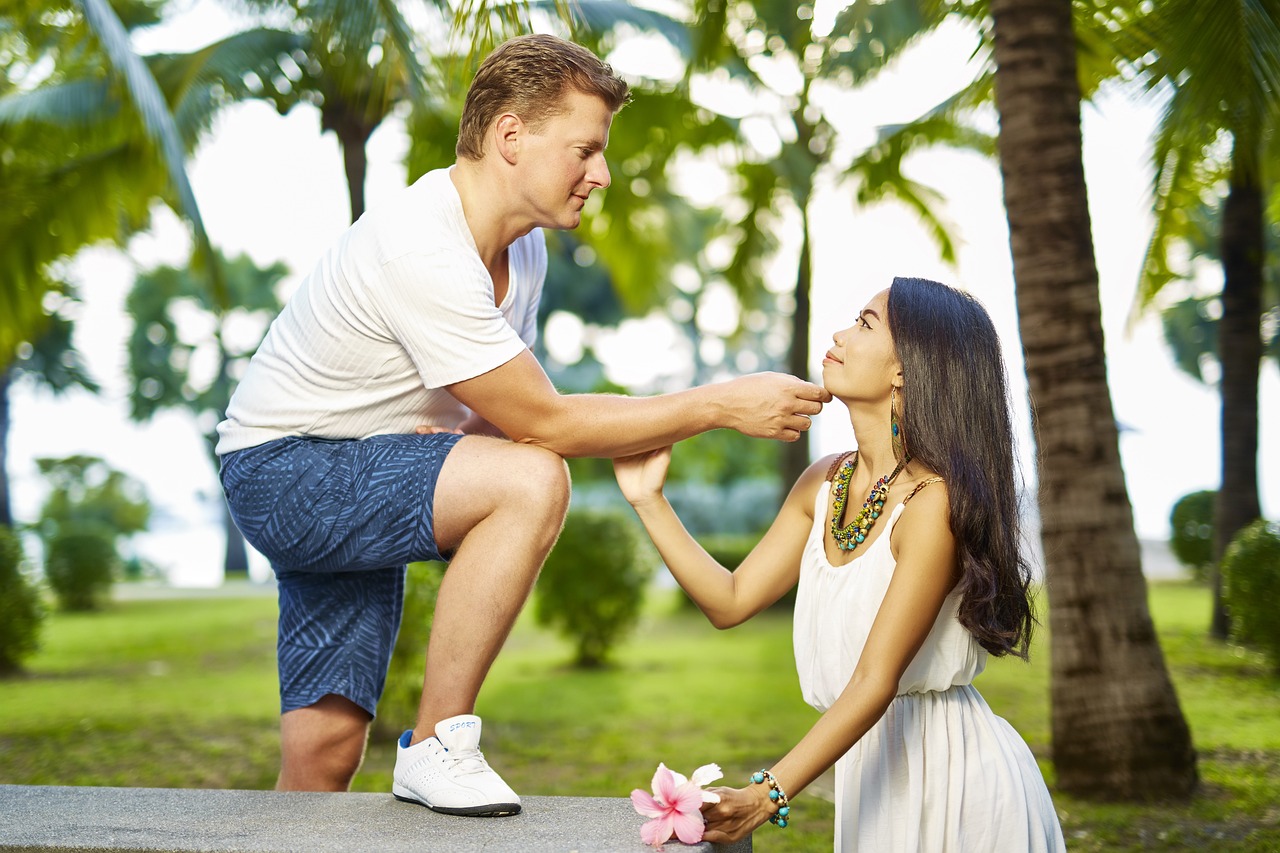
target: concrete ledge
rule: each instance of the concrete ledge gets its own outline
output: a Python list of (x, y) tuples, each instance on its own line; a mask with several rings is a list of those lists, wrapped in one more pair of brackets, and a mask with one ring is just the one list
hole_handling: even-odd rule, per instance
[[(624, 798), (525, 797), (521, 815), (498, 818), (451, 817), (396, 800), (389, 794), (359, 793), (338, 794), (235, 790), (73, 787), (0, 785), (0, 850), (10, 853), (42, 851), (184, 853), (475, 853), (654, 853), (640, 841), (639, 830), (644, 820)], [(664, 846), (668, 853), (751, 853), (750, 837), (734, 845), (684, 845), (673, 839)]]

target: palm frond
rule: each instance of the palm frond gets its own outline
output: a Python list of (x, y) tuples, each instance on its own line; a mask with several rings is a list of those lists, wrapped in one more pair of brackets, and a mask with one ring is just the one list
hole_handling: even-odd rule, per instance
[(42, 86), (36, 89), (14, 91), (0, 97), (0, 127), (12, 127), (25, 124), (35, 124), (82, 130), (119, 115), (119, 102), (109, 96), (109, 83), (104, 79), (83, 78)]
[(226, 287), (184, 166), (185, 156), (182, 139), (157, 83), (144, 62), (133, 50), (123, 24), (106, 0), (78, 0), (112, 66), (123, 78), (131, 98), (153, 143), (160, 153), (176, 196), (179, 209), (192, 228), (198, 255), (205, 264), (214, 293), (223, 301), (226, 297)]

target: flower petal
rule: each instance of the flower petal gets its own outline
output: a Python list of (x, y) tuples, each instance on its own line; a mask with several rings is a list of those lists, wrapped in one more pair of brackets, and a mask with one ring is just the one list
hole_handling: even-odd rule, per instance
[(702, 766), (695, 770), (691, 778), (692, 782), (699, 787), (704, 787), (708, 784), (719, 779), (723, 778), (723, 773), (717, 764), (711, 763)]
[(720, 795), (716, 793), (708, 791), (704, 791), (702, 795), (702, 799), (704, 803), (719, 803), (721, 799)]
[(672, 814), (672, 821), (676, 835), (684, 844), (694, 844), (701, 841), (705, 830), (705, 822), (700, 812), (695, 812), (691, 814), (680, 812)]
[(675, 811), (686, 814), (698, 813), (704, 800), (702, 789), (690, 783), (686, 782), (675, 790), (673, 799), (669, 801), (670, 808)]
[(666, 806), (656, 801), (649, 793), (639, 789), (634, 789), (631, 793), (630, 797), (636, 811), (645, 817), (656, 818), (666, 814), (669, 810)]
[(654, 798), (660, 803), (668, 805), (674, 802), (676, 786), (673, 777), (673, 772), (660, 762), (652, 780), (652, 787)]
[(656, 847), (660, 846), (671, 837), (673, 828), (671, 817), (667, 816), (653, 819), (642, 825), (640, 832), (642, 842)]

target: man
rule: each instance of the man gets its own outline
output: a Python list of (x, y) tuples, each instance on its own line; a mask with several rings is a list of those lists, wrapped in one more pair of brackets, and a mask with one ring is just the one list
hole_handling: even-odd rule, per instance
[(547, 256), (541, 228), (575, 229), (590, 192), (610, 184), (604, 153), (613, 116), (629, 99), (628, 86), (591, 52), (555, 37), (536, 35), (509, 40), (486, 59), (467, 93), (454, 167), (429, 173), (354, 224), (339, 238), (277, 318), (237, 389), (219, 431), (223, 486), (240, 531), (273, 563), (280, 596), (281, 790), (345, 790), (358, 770), (399, 624), (406, 562), (448, 559), (428, 646), (422, 698), (415, 726), (400, 739), (392, 790), (397, 797), (454, 815), (517, 814), (521, 800), (488, 765), (479, 749), (481, 722), (473, 713), (477, 693), (562, 527), (570, 492), (564, 457), (625, 455), (663, 446), (714, 428), (731, 428), (752, 436), (795, 440), (830, 397), (822, 388), (786, 375), (760, 374), (662, 396), (560, 395), (530, 352)]

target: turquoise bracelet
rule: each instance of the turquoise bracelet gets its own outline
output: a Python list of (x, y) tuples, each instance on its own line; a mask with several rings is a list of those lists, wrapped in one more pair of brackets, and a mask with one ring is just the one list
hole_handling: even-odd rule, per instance
[(770, 817), (769, 821), (781, 828), (785, 828), (788, 824), (788, 818), (790, 811), (788, 798), (772, 773), (768, 770), (762, 769), (751, 775), (750, 781), (755, 784), (767, 783), (770, 789), (768, 793), (769, 799), (779, 806), (778, 811)]

